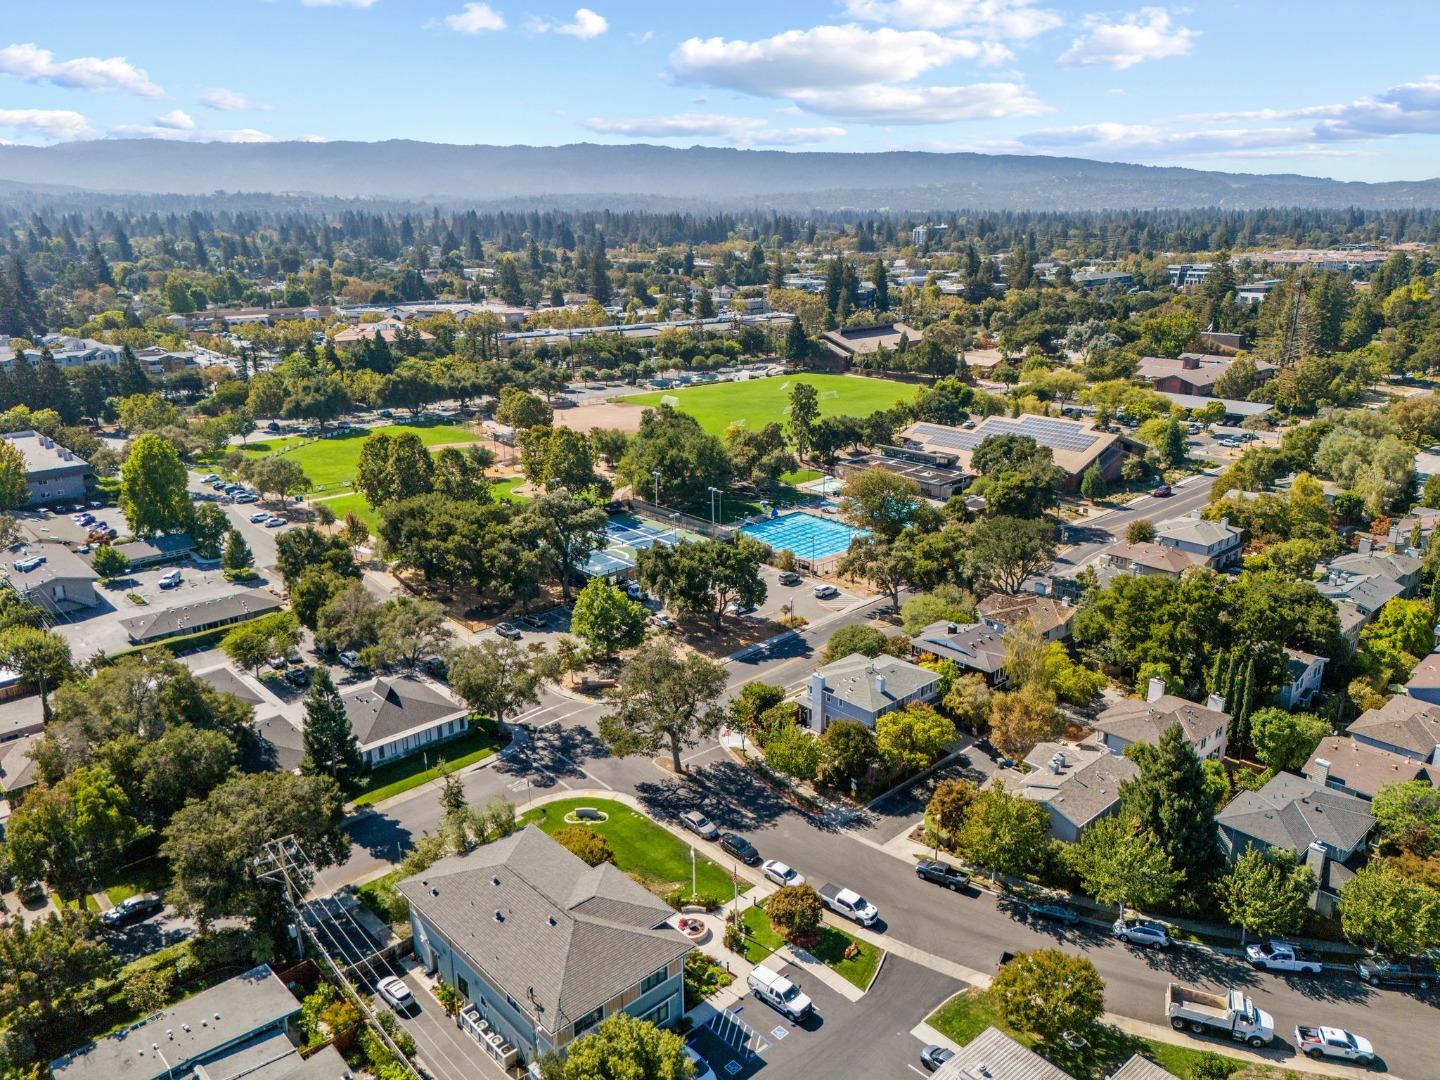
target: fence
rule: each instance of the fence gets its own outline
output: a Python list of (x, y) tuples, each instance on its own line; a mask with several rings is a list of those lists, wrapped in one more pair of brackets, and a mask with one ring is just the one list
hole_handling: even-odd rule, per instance
[(648, 515), (660, 521), (671, 522), (684, 529), (706, 536), (718, 539), (728, 539), (737, 531), (732, 527), (721, 524), (714, 524), (710, 521), (676, 509), (656, 504), (632, 495), (629, 502), (635, 512)]

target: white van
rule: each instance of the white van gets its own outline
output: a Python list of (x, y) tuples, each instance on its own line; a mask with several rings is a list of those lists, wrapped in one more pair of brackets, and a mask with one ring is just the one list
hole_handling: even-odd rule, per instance
[(161, 589), (167, 589), (178, 587), (182, 581), (181, 570), (175, 569), (168, 572), (160, 578), (158, 584)]
[(792, 982), (777, 972), (763, 966), (756, 966), (749, 975), (746, 983), (758, 998), (796, 1022), (802, 1021), (811, 1013), (813, 1006), (811, 1000)]

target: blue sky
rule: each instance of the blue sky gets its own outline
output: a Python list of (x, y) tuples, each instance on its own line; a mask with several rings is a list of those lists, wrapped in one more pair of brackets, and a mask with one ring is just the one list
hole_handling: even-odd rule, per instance
[(1440, 176), (1440, 4), (1415, 0), (1253, 0), (1111, 7), (1072, 0), (726, 0), (716, 3), (587, 0), (592, 6), (511, 0), (111, 0), (0, 0), (0, 140), (33, 143), (139, 135), (191, 140), (356, 139), (410, 138), (459, 143), (645, 142), (856, 151), (900, 149), (1043, 153), (1238, 171), (1295, 172), (1367, 181)]

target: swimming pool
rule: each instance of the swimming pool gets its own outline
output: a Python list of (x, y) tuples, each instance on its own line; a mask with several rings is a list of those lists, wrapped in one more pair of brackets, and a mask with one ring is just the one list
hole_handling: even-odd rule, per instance
[(762, 542), (774, 549), (791, 551), (796, 557), (813, 561), (841, 553), (847, 550), (853, 538), (863, 532), (841, 522), (803, 512), (793, 512), (740, 527), (741, 532)]

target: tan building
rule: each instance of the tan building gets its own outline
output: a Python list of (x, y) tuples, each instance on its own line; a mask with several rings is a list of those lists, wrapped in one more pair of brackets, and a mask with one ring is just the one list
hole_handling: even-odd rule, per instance
[(1029, 438), (1052, 451), (1054, 463), (1066, 474), (1068, 486), (1075, 487), (1083, 473), (1093, 464), (1110, 480), (1117, 478), (1125, 456), (1126, 442), (1120, 435), (1099, 430), (1092, 422), (1026, 414), (1016, 417), (987, 416), (972, 428), (954, 427), (926, 422), (913, 423), (901, 433), (906, 444), (930, 453), (954, 456), (958, 467), (972, 473), (976, 472), (971, 463), (973, 453), (987, 437), (1008, 434)]

